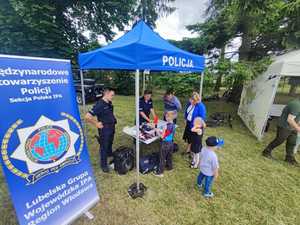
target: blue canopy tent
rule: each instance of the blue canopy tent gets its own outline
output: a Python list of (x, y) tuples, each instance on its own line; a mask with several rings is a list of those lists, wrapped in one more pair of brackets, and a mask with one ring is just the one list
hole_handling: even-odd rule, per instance
[[(85, 101), (83, 83), (83, 74), (82, 70), (131, 70), (136, 72), (135, 81), (135, 92), (136, 114), (136, 127), (139, 127), (139, 71), (142, 70), (161, 71), (194, 72), (202, 73), (205, 67), (205, 57), (187, 52), (176, 47), (165, 40), (156, 33), (143, 21), (139, 21), (132, 29), (117, 40), (106, 46), (86, 53), (80, 53), (78, 58), (81, 77), (83, 103), (85, 108)], [(137, 129), (136, 148), (137, 185), (139, 189), (139, 129)], [(203, 76), (201, 76), (200, 95), (202, 95)]]

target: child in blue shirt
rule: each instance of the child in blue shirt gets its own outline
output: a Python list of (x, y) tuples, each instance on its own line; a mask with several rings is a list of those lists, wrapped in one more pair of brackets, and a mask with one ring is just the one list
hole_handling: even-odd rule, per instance
[(173, 168), (172, 156), (174, 147), (173, 139), (175, 132), (175, 124), (173, 123), (174, 113), (170, 111), (165, 114), (167, 123), (166, 126), (162, 132), (161, 136), (162, 140), (160, 151), (160, 160), (158, 169), (155, 174), (156, 176), (163, 177), (163, 174), (165, 167), (169, 170), (172, 170)]
[(211, 136), (206, 139), (206, 143), (207, 147), (203, 147), (201, 153), (200, 168), (200, 172), (197, 179), (197, 184), (199, 188), (203, 187), (202, 183), (204, 179), (205, 180), (204, 185), (204, 189), (203, 196), (207, 198), (213, 197), (213, 192), (212, 194), (211, 189), (213, 182), (213, 180), (217, 178), (218, 176), (219, 164), (217, 155), (215, 152), (218, 148), (223, 146), (225, 142), (221, 139), (216, 138), (215, 136)]

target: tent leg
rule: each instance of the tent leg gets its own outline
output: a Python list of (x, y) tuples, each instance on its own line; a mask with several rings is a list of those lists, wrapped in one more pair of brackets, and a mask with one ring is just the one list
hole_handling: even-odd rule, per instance
[[(80, 70), (81, 87), (82, 100), (83, 106), (83, 115), (85, 115), (86, 111), (85, 93), (84, 85), (83, 72), (84, 71)], [(83, 118), (82, 122), (84, 126), (84, 130), (85, 136), (87, 135), (86, 130), (86, 124)]]
[(136, 183), (132, 184), (129, 188), (128, 192), (131, 197), (134, 198), (141, 197), (143, 196), (146, 189), (146, 187), (141, 183), (140, 182), (139, 162), (140, 158), (140, 140), (139, 133), (140, 135), (139, 126), (139, 70), (136, 70), (135, 79), (135, 103), (136, 111), (135, 109), (136, 117), (136, 143), (135, 147), (136, 153)]
[(145, 80), (146, 74), (144, 69), (143, 76), (143, 92), (142, 92), (143, 94), (146, 88), (145, 85)]
[(139, 130), (139, 70), (136, 70), (135, 79), (135, 99), (136, 113), (135, 111), (136, 117), (136, 162), (137, 178), (136, 176), (137, 182), (137, 189), (139, 193), (139, 182), (140, 184), (139, 177), (139, 165), (140, 151)]
[(200, 85), (199, 94), (201, 99), (202, 99), (203, 87), (204, 75), (203, 71), (200, 75), (201, 76), (200, 79)]

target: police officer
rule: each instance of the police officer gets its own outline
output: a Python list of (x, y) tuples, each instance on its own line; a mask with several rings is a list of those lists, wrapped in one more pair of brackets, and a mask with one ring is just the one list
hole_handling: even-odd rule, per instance
[(274, 151), (272, 150), (286, 141), (286, 156), (285, 161), (292, 164), (296, 165), (298, 163), (295, 158), (294, 153), (294, 149), (296, 145), (297, 137), (297, 132), (300, 133), (300, 124), (299, 126), (300, 118), (300, 99), (297, 99), (290, 101), (285, 108), (284, 108), (277, 127), (277, 132), (276, 137), (266, 148), (263, 152), (263, 156), (270, 158), (272, 158), (271, 152)]
[(109, 168), (107, 162), (107, 158), (112, 155), (112, 146), (114, 138), (115, 130), (115, 125), (117, 121), (114, 115), (112, 101), (115, 94), (115, 90), (111, 88), (104, 88), (103, 96), (85, 116), (86, 121), (90, 123), (95, 126), (98, 130), (100, 138), (100, 150), (99, 148), (101, 159), (101, 167), (104, 173), (109, 172)]
[(150, 115), (151, 113), (154, 119), (156, 116), (153, 106), (153, 102), (151, 98), (152, 92), (148, 90), (146, 90), (145, 89), (144, 94), (144, 95), (140, 98), (139, 103), (140, 120), (139, 118), (140, 124), (144, 123), (148, 123), (151, 122), (150, 117)]

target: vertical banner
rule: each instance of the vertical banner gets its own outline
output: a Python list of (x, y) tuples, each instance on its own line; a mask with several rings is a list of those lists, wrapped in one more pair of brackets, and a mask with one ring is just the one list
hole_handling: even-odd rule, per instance
[(0, 55), (0, 135), (1, 163), (8, 185), (11, 196), (17, 215), (20, 224), (28, 225), (45, 224), (49, 225), (56, 224), (68, 224), (94, 205), (99, 199), (80, 120), (79, 113), (75, 98), (70, 61), (62, 60), (27, 57)]

